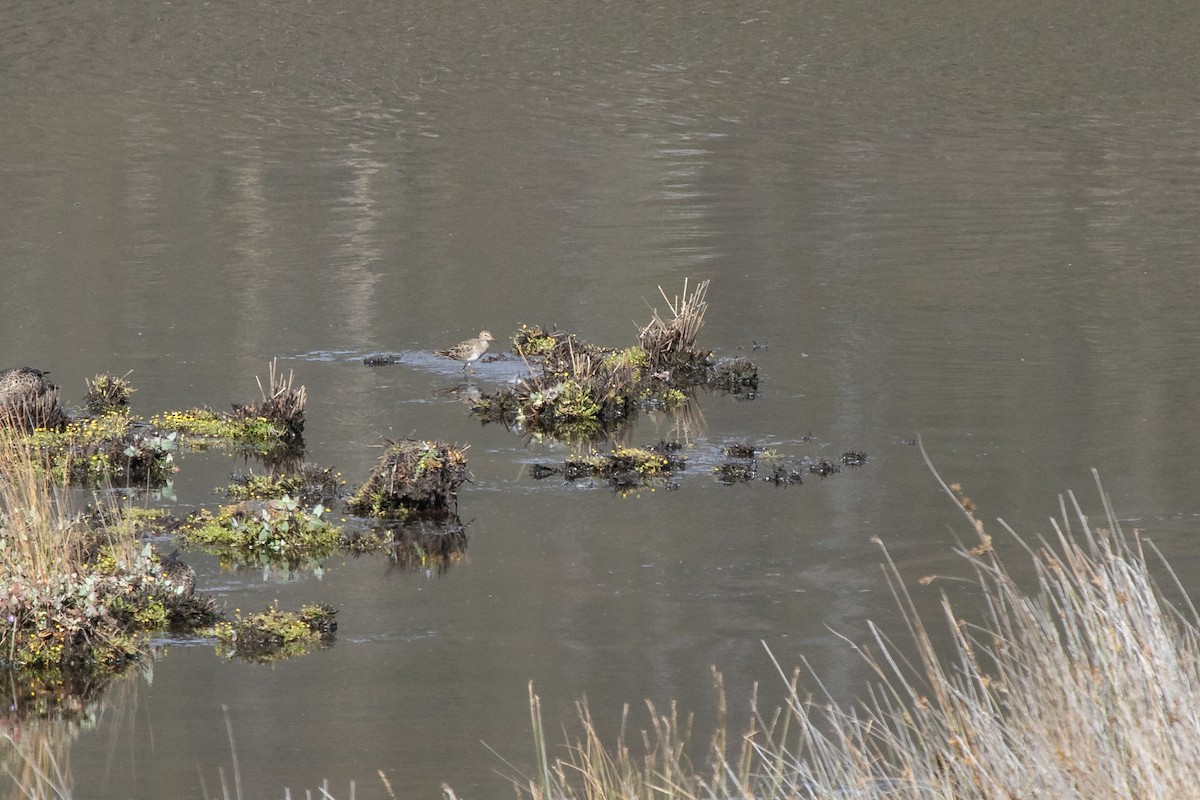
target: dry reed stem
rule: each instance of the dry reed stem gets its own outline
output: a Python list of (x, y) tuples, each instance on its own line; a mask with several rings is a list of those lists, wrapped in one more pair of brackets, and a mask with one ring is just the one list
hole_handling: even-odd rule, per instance
[(696, 337), (702, 325), (707, 306), (705, 298), (710, 281), (700, 281), (689, 294), (687, 278), (685, 280), (683, 294), (671, 300), (660, 285), (659, 291), (672, 314), (672, 320), (663, 320), (656, 309), (652, 309), (652, 319), (645, 327), (639, 327), (639, 343), (649, 356), (651, 364), (657, 366), (673, 354), (694, 352)]

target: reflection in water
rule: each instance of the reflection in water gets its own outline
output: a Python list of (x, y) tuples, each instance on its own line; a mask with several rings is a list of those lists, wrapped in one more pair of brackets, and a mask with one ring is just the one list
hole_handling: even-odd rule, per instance
[(94, 682), (81, 675), (72, 675), (68, 680), (47, 684), (34, 676), (21, 676), (11, 672), (6, 674), (6, 694), (13, 700), (0, 717), (0, 742), (4, 743), (0, 757), (0, 767), (11, 781), (13, 798), (71, 797), (76, 783), (71, 756), (72, 747), (81, 734), (93, 731), (105, 715), (116, 717), (118, 728), (131, 705), (135, 705), (139, 684), (152, 680), (153, 664), (148, 662)]

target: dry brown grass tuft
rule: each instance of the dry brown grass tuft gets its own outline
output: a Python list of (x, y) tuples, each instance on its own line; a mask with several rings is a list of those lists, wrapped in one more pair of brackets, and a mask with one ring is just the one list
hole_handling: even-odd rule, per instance
[(646, 352), (653, 370), (668, 367), (681, 358), (692, 359), (697, 353), (695, 343), (699, 331), (702, 326), (707, 304), (705, 299), (710, 282), (706, 280), (699, 282), (689, 293), (688, 282), (685, 278), (683, 295), (670, 299), (660, 285), (659, 290), (672, 314), (671, 320), (664, 320), (656, 309), (652, 309), (653, 318), (647, 325), (639, 329), (639, 344)]
[(304, 416), (307, 400), (306, 388), (302, 385), (295, 387), (294, 372), (290, 370), (285, 377), (277, 368), (277, 362), (274, 358), (269, 365), (268, 382), (269, 390), (264, 387), (260, 378), (256, 377), (262, 401), (256, 404), (235, 405), (233, 415), (235, 419), (263, 417), (283, 430), (285, 440), (299, 440), (302, 435), (305, 421)]
[(12, 582), (28, 581), (38, 585), (48, 585), (65, 572), (77, 571), (83, 559), (86, 542), (91, 538), (78, 516), (70, 513), (67, 489), (54, 483), (50, 476), (51, 470), (28, 440), (12, 428), (0, 425), (0, 556), (0, 577)]
[[(584, 734), (568, 745), (566, 755), (552, 759), (547, 752), (537, 697), (531, 694), (539, 772), (517, 784), (518, 795), (543, 800), (566, 798), (977, 798), (981, 800), (1040, 798), (1101, 800), (1194, 797), (1200, 755), (1200, 622), (1190, 602), (1176, 608), (1153, 576), (1150, 562), (1159, 558), (1139, 537), (1124, 534), (1098, 479), (1104, 524), (1093, 526), (1072, 494), (1061, 502), (1061, 518), (1052, 522), (1052, 535), (1027, 543), (1000, 522), (1031, 560), (1037, 585), (1023, 590), (1004, 566), (971, 508), (956, 498), (984, 546), (959, 551), (975, 574), (984, 602), (982, 619), (964, 620), (943, 595), (940, 620), (949, 632), (951, 647), (939, 652), (895, 565), (885, 556), (887, 573), (905, 615), (917, 658), (911, 663), (885, 632), (872, 625), (871, 645), (852, 645), (880, 678), (860, 703), (845, 708), (827, 694), (801, 695), (797, 673), (788, 680), (791, 702), (771, 716), (757, 714), (740, 744), (727, 751), (724, 726), (716, 733), (707, 763), (696, 769), (684, 758), (677, 715), (651, 712), (652, 726), (632, 748), (624, 733), (612, 747), (601, 742), (585, 706), (579, 708)], [(1171, 596), (1183, 594), (1168, 567)]]

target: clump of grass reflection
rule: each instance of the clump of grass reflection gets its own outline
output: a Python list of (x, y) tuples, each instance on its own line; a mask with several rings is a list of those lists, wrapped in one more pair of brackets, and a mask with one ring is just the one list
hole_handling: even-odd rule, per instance
[[(1171, 600), (1184, 595), (1181, 584), (1156, 550), (1136, 534), (1125, 535), (1097, 478), (1104, 514), (1102, 525), (1091, 524), (1073, 494), (1060, 501), (1061, 519), (1052, 520), (1054, 535), (1027, 543), (1000, 521), (1031, 560), (1037, 585), (1024, 591), (1005, 567), (970, 503), (939, 479), (970, 520), (980, 542), (962, 552), (982, 589), (983, 620), (964, 621), (944, 595), (940, 610), (953, 645), (940, 655), (894, 563), (885, 555), (887, 575), (916, 649), (916, 660), (906, 660), (890, 636), (873, 626), (870, 646), (852, 645), (880, 679), (852, 709), (838, 704), (826, 691), (803, 697), (798, 689), (800, 671), (787, 678), (790, 701), (772, 716), (754, 712), (748, 731), (739, 740), (729, 736), (722, 715), (705, 763), (693, 768), (684, 753), (689, 724), (649, 707), (653, 725), (632, 739), (623, 732), (612, 747), (601, 741), (585, 703), (578, 706), (584, 733), (567, 745), (565, 757), (549, 757), (538, 697), (529, 690), (537, 757), (537, 774), (514, 780), (518, 796), (544, 800), (571, 798), (1011, 798), (1016, 797), (1137, 798), (1193, 796), (1200, 749), (1200, 628), (1195, 607), (1182, 599), (1183, 614)], [(1152, 577), (1151, 559), (1168, 578), (1167, 591)], [(806, 664), (809, 680), (821, 681)]]

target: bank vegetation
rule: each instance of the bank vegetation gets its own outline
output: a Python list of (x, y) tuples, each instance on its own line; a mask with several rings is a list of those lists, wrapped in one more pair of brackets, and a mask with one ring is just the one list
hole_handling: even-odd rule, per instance
[(584, 702), (579, 707), (582, 731), (553, 756), (536, 695), (530, 694), (537, 758), (537, 771), (516, 781), (518, 796), (540, 800), (620, 798), (782, 798), (1010, 800), (1014, 798), (1194, 798), (1200, 758), (1200, 622), (1173, 572), (1145, 540), (1123, 531), (1102, 489), (1103, 515), (1093, 524), (1072, 494), (1064, 498), (1048, 538), (1023, 539), (1001, 522), (1003, 541), (1016, 544), (1033, 569), (1025, 586), (1001, 559), (990, 535), (959, 488), (943, 484), (966, 514), (978, 543), (960, 551), (977, 583), (983, 611), (975, 618), (964, 617), (944, 594), (939, 619), (922, 618), (904, 579), (884, 552), (888, 578), (907, 621), (906, 640), (872, 626), (869, 644), (851, 644), (879, 678), (855, 705), (844, 705), (822, 691), (821, 677), (806, 669), (784, 678), (790, 692), (786, 707), (767, 714), (756, 709), (741, 736), (722, 723), (695, 764), (690, 720), (649, 706), (651, 725), (635, 734), (626, 725), (616, 741), (604, 742)]

